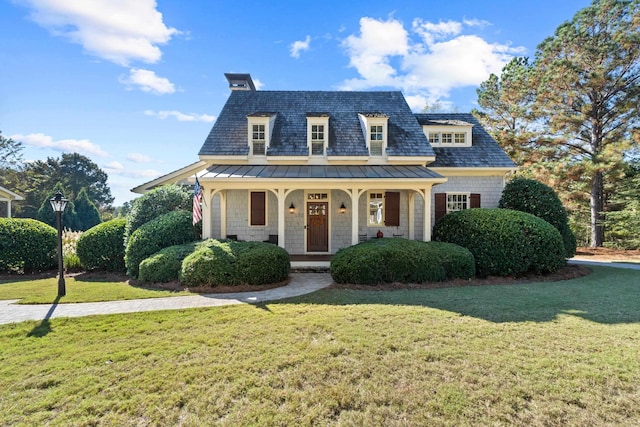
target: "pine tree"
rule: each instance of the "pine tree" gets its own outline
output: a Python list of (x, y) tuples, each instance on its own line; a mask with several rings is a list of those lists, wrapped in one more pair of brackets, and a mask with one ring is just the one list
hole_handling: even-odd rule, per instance
[(75, 202), (76, 222), (77, 230), (81, 231), (85, 231), (93, 227), (101, 222), (100, 214), (96, 206), (89, 199), (86, 189), (82, 188), (76, 197)]

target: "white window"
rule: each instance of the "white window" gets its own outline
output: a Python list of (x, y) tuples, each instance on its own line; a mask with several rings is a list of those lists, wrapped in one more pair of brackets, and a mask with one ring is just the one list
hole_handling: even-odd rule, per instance
[(383, 156), (383, 149), (384, 133), (382, 125), (371, 125), (370, 128), (370, 156)]
[(422, 127), (425, 135), (428, 139), (430, 144), (435, 147), (472, 147), (472, 124), (466, 123), (461, 125), (459, 122), (454, 125), (426, 125)]
[(454, 135), (454, 143), (457, 144), (466, 144), (466, 133), (458, 132), (457, 131)]
[(360, 113), (359, 116), (367, 147), (369, 150), (369, 155), (372, 157), (384, 157), (388, 140), (388, 118), (385, 114), (379, 113)]
[(266, 147), (265, 128), (265, 124), (253, 124), (252, 127), (252, 154), (262, 156), (266, 154)]
[(440, 133), (434, 132), (429, 132), (428, 138), (429, 136), (429, 142), (432, 144), (440, 144)]
[(320, 124), (316, 125), (311, 125), (311, 155), (322, 156), (325, 154), (325, 126)]
[(368, 202), (369, 209), (368, 212), (368, 225), (373, 226), (384, 226), (384, 193), (371, 192), (369, 193)]
[(459, 211), (470, 208), (469, 201), (469, 193), (447, 193), (446, 213), (449, 213)]

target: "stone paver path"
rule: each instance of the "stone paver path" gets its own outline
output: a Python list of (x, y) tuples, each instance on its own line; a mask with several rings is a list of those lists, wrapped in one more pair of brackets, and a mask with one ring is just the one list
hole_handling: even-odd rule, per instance
[(125, 313), (167, 310), (172, 310), (249, 303), (254, 304), (266, 301), (276, 300), (310, 293), (328, 286), (333, 282), (331, 276), (327, 273), (292, 273), (290, 284), (278, 288), (261, 291), (239, 293), (207, 294), (189, 296), (156, 298), (117, 301), (84, 303), (22, 305), (14, 304), (19, 300), (0, 300), (0, 324), (5, 324), (30, 320), (40, 320), (63, 317), (79, 317), (92, 315)]

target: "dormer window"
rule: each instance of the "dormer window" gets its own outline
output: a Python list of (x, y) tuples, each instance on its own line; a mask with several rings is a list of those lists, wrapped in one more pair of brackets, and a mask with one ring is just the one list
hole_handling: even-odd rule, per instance
[(361, 113), (359, 116), (363, 130), (365, 130), (367, 145), (370, 157), (381, 157), (385, 154), (387, 143), (387, 126), (388, 118), (386, 115), (379, 113)]
[(433, 125), (423, 125), (423, 131), (428, 138), (430, 144), (434, 147), (472, 147), (472, 124), (466, 122), (454, 120), (444, 120), (440, 121), (432, 120)]
[(265, 156), (270, 142), (273, 125), (275, 118), (275, 114), (269, 113), (257, 113), (248, 117), (248, 136), (249, 152), (250, 156)]
[(309, 150), (310, 156), (325, 156), (328, 143), (328, 137), (329, 115), (328, 113), (307, 113), (307, 143)]

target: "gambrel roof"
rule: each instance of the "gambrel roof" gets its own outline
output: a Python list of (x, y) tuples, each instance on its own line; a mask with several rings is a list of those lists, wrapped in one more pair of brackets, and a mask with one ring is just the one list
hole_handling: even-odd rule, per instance
[(308, 156), (307, 135), (307, 118), (320, 114), (329, 116), (327, 156), (343, 156), (356, 157), (369, 155), (359, 114), (369, 117), (386, 117), (388, 130), (386, 154), (392, 156), (434, 157), (434, 151), (425, 139), (422, 129), (405, 100), (401, 92), (294, 91), (249, 91), (237, 90), (231, 92), (230, 96), (199, 153), (200, 156), (247, 155), (249, 151), (248, 140), (248, 118), (269, 111), (275, 118), (267, 156)]

